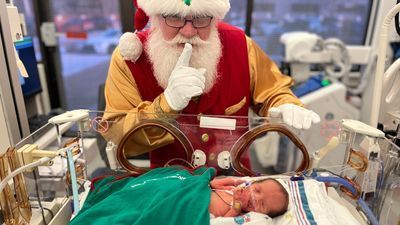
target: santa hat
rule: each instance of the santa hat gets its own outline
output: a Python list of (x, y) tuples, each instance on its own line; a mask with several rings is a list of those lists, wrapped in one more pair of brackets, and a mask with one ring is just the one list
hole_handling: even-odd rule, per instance
[(119, 46), (120, 52), (124, 59), (135, 62), (140, 56), (143, 50), (142, 43), (135, 33), (138, 31), (142, 30), (147, 24), (151, 16), (166, 14), (167, 15), (180, 15), (184, 16), (189, 15), (208, 15), (218, 19), (222, 19), (230, 9), (230, 5), (229, 0), (133, 0), (136, 10), (134, 21), (136, 31), (134, 33), (128, 32), (122, 35), (120, 39)]
[(221, 19), (223, 18), (230, 8), (229, 0), (137, 0), (138, 5), (147, 15), (151, 16), (163, 14), (172, 15), (181, 15), (185, 16), (190, 14), (193, 15), (206, 15)]

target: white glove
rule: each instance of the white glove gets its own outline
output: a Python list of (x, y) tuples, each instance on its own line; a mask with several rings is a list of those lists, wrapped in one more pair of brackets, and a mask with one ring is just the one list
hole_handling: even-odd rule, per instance
[(283, 122), (290, 126), (293, 126), (294, 128), (301, 129), (309, 129), (311, 126), (311, 124), (315, 124), (320, 122), (320, 118), (319, 115), (312, 111), (296, 105), (287, 103), (279, 106), (270, 108), (268, 112), (269, 116), (274, 118), (282, 116), (282, 118)]
[(185, 108), (188, 104), (192, 97), (198, 96), (202, 94), (204, 90), (205, 86), (205, 75), (206, 69), (202, 68), (198, 69), (191, 67), (189, 67), (189, 62), (191, 57), (192, 51), (192, 44), (186, 43), (184, 48), (172, 73), (168, 81), (168, 85), (164, 92), (165, 97), (170, 107), (175, 111), (179, 111)]

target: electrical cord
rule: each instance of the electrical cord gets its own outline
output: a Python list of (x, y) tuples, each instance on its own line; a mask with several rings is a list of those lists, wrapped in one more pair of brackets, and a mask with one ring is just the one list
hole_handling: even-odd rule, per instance
[[(43, 207), (44, 210), (48, 211), (51, 217), (51, 221), (53, 219), (55, 215), (54, 214), (52, 210), (46, 207)], [(40, 207), (31, 207), (35, 209), (40, 209)]]
[[(52, 220), (54, 217), (54, 213), (52, 212), (53, 211), (48, 208), (44, 207), (43, 209), (49, 212), (49, 213), (51, 217)], [(50, 221), (51, 221), (51, 220), (50, 219)]]
[(44, 157), (36, 161), (31, 163), (20, 167), (12, 172), (0, 182), (0, 192), (2, 192), (2, 191), (7, 184), (12, 178), (28, 169), (34, 168), (47, 162), (51, 160), (49, 157)]
[[(17, 169), (13, 171), (6, 177), (2, 180), (0, 182), (0, 192), (2, 192), (2, 191), (10, 180), (17, 175), (25, 171), (26, 170), (34, 168), (46, 163), (50, 161), (53, 157), (51, 158), (47, 157), (43, 157), (38, 160), (20, 167)], [(57, 154), (53, 156), (56, 157), (57, 155), (61, 155), (61, 156), (70, 148), (74, 147), (76, 146), (71, 146), (69, 147), (63, 148), (55, 152)]]
[(37, 176), (35, 171), (33, 171), (33, 174), (35, 182), (35, 189), (38, 201), (39, 207), (40, 207), (42, 216), (43, 222), (45, 225), (48, 225), (48, 223), (47, 223), (45, 218), (44, 209), (41, 203), (41, 201), (39, 193), (38, 181)]
[(375, 54), (373, 54), (370, 58), (364, 71), (360, 79), (361, 79), (360, 83), (359, 84), (356, 88), (348, 88), (347, 90), (350, 94), (354, 95), (358, 95), (363, 94), (366, 89), (368, 86), (369, 82), (373, 75), (376, 68), (377, 60), (377, 55)]

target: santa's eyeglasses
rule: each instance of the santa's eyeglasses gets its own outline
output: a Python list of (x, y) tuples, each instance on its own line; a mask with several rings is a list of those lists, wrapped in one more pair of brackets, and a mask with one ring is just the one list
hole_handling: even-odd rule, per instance
[(174, 15), (165, 15), (161, 16), (165, 19), (165, 23), (169, 26), (175, 28), (181, 28), (185, 26), (187, 22), (191, 22), (193, 27), (196, 28), (204, 28), (209, 26), (213, 18), (214, 17), (209, 16), (199, 17), (193, 17), (192, 19), (188, 19), (184, 18)]

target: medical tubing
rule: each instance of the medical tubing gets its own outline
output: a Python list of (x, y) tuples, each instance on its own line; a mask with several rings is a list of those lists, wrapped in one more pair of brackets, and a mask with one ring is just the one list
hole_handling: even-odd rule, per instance
[(337, 147), (340, 143), (339, 139), (337, 136), (333, 136), (326, 145), (321, 148), (315, 152), (313, 154), (311, 165), (310, 169), (317, 168), (320, 161), (322, 159), (330, 152)]
[[(78, 121), (79, 132), (78, 133), (79, 140), (78, 140), (80, 143), (80, 147), (79, 145), (81, 152), (82, 150), (82, 156), (85, 161), (86, 161), (86, 153), (84, 149), (84, 143), (83, 128), (84, 126), (83, 121)], [(88, 169), (87, 167), (87, 163), (84, 163), (84, 179), (86, 180), (88, 179), (88, 175), (87, 173)]]
[(46, 218), (44, 214), (44, 208), (41, 202), (40, 193), (39, 195), (39, 190), (38, 179), (35, 171), (34, 170), (33, 174), (35, 186), (35, 190), (36, 194), (39, 207), (41, 210), (42, 219), (44, 224), (44, 225), (48, 225), (47, 220), (46, 222)]
[[(328, 49), (328, 45), (332, 45), (340, 49), (341, 53), (341, 58), (344, 62), (336, 62), (333, 56), (332, 59), (332, 64), (334, 65), (326, 65), (324, 69), (328, 76), (332, 77), (337, 79), (342, 78), (346, 75), (348, 76), (351, 71), (352, 65), (350, 60), (350, 56), (347, 48), (346, 47), (345, 43), (343, 42), (339, 39), (333, 38), (329, 38), (323, 42), (324, 48), (324, 49)], [(334, 71), (336, 67), (340, 67), (340, 71), (338, 72)]]
[[(399, 91), (398, 86), (396, 86), (396, 80), (393, 78), (397, 75), (400, 68), (400, 59), (397, 59), (394, 63), (389, 66), (384, 75), (384, 77), (383, 86), (390, 90), (389, 91), (386, 97), (385, 98), (385, 102), (389, 104), (394, 103), (392, 102), (396, 100), (396, 97)], [(387, 86), (389, 85), (390, 83), (390, 86)]]
[(106, 153), (109, 164), (110, 169), (114, 170), (118, 169), (118, 162), (116, 157), (116, 153), (115, 148), (116, 150), (116, 146), (113, 142), (109, 141), (107, 144), (106, 149)]
[(39, 160), (26, 165), (19, 168), (10, 173), (7, 177), (2, 180), (0, 184), (0, 193), (1, 193), (7, 184), (12, 178), (28, 169), (34, 168), (43, 164), (51, 160), (51, 158), (47, 157), (42, 157), (44, 158), (40, 158)]
[(375, 54), (371, 56), (368, 62), (367, 66), (362, 75), (361, 78), (360, 84), (355, 88), (348, 88), (347, 91), (348, 92), (353, 95), (358, 95), (363, 94), (368, 85), (370, 80), (372, 76), (373, 70), (376, 70), (377, 56), (376, 54)]
[(370, 126), (377, 127), (380, 110), (380, 106), (382, 94), (383, 84), (383, 78), (385, 67), (386, 56), (388, 39), (389, 28), (393, 19), (398, 12), (400, 12), (400, 4), (398, 4), (392, 8), (385, 18), (382, 26), (380, 32), (378, 58), (377, 66), (375, 76), (375, 81), (372, 93), (374, 93), (372, 97), (372, 107), (373, 107), (370, 118)]
[(372, 225), (379, 225), (379, 221), (378, 220), (372, 211), (366, 203), (362, 198), (359, 198), (357, 201), (358, 204), (369, 220)]
[[(354, 188), (352, 184), (346, 180), (340, 177), (318, 177), (314, 178), (314, 179), (321, 182), (336, 183), (340, 184), (344, 186), (354, 194), (352, 195), (357, 195), (357, 191), (356, 188)], [(379, 225), (379, 222), (372, 211), (363, 199), (359, 198), (357, 201), (358, 205), (359, 204), (363, 211), (365, 213), (372, 225)]]
[(317, 176), (319, 177), (315, 177), (314, 179), (321, 182), (333, 183), (337, 183), (342, 185), (346, 188), (351, 191), (352, 194), (356, 196), (358, 194), (357, 190), (350, 182), (343, 178), (339, 177), (327, 177)]
[(73, 198), (74, 212), (73, 212), (75, 215), (79, 213), (80, 208), (79, 207), (79, 196), (78, 191), (76, 174), (74, 161), (71, 149), (67, 150), (67, 159), (71, 176), (71, 183), (73, 195)]

